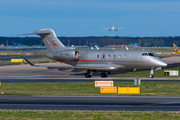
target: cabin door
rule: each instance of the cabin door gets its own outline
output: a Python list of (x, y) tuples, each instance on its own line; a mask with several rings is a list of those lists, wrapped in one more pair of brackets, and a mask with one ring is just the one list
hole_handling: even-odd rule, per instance
[(101, 59), (102, 62), (105, 62), (105, 55), (107, 54), (103, 53)]

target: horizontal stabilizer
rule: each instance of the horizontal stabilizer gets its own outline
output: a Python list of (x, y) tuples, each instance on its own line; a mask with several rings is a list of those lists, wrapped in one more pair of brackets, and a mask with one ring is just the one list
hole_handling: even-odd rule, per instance
[(26, 34), (18, 34), (15, 36), (21, 36), (30, 35), (34, 35), (36, 33), (28, 33)]
[(42, 29), (40, 30), (34, 31), (34, 33), (21, 34), (15, 35), (18, 36), (31, 35), (37, 34), (38, 35), (45, 34), (49, 34), (53, 31), (50, 29)]

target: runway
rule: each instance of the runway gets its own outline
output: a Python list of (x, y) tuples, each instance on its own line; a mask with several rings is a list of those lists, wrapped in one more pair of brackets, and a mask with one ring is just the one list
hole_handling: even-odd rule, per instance
[(147, 111), (179, 111), (180, 109), (180, 97), (170, 97), (150, 96), (77, 96), (73, 95), (69, 96), (61, 95), (1, 95), (0, 98), (0, 109), (26, 109), (47, 110), (120, 110)]

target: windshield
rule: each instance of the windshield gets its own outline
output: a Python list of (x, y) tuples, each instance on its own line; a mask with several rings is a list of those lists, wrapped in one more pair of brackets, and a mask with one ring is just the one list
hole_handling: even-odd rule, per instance
[(156, 57), (158, 56), (154, 53), (148, 53), (149, 56), (153, 56)]
[(154, 53), (142, 53), (142, 56), (151, 56), (156, 57), (158, 56)]

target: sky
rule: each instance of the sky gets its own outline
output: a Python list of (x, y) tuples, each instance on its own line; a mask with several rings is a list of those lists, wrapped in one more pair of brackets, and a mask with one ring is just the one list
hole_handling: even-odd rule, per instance
[[(57, 36), (77, 37), (96, 36), (113, 36), (148, 37), (171, 36), (180, 36), (180, 0), (0, 0), (0, 36), (14, 37), (18, 34), (31, 33), (39, 29), (50, 28), (54, 30)], [(124, 30), (113, 31), (109, 31), (102, 28), (104, 27), (111, 28), (113, 25), (118, 28), (124, 27)]]

